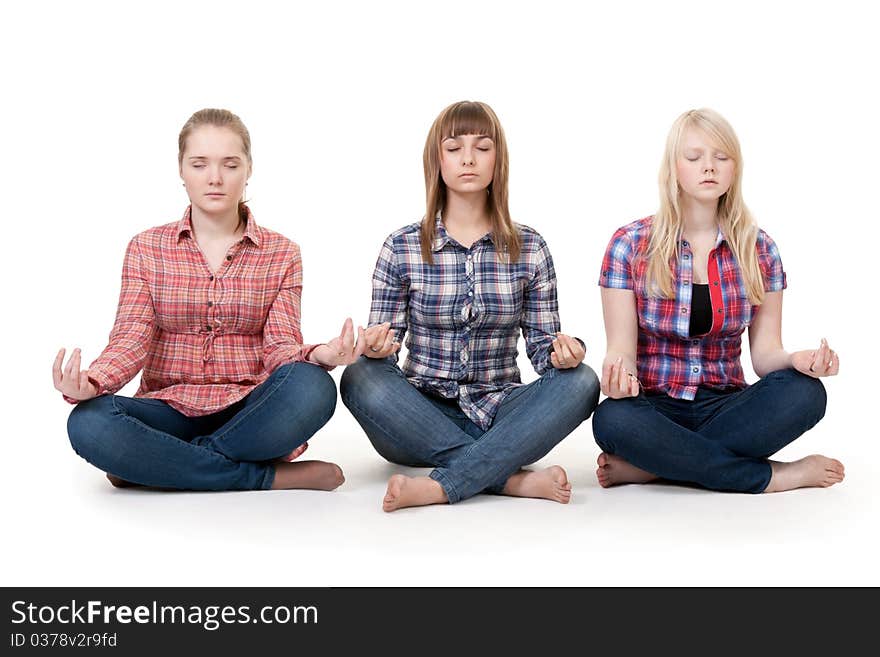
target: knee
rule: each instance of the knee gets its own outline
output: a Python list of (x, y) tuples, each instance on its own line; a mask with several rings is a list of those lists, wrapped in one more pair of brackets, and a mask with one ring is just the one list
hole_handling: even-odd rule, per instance
[[(296, 384), (289, 388), (296, 399), (293, 402), (297, 405), (304, 403), (308, 404), (309, 409), (324, 418), (326, 423), (334, 413), (337, 401), (337, 393), (335, 383), (329, 373), (321, 367), (308, 363), (293, 363), (282, 367), (292, 368), (287, 377)], [(303, 389), (308, 393), (303, 397)]]
[(94, 398), (77, 404), (68, 418), (67, 429), (71, 446), (78, 455), (90, 462), (102, 460), (100, 456), (105, 450), (108, 439), (112, 433), (110, 426), (113, 409), (112, 398), (108, 395)]
[(615, 453), (619, 444), (633, 433), (630, 425), (632, 413), (632, 399), (615, 399), (607, 398), (595, 408), (592, 418), (592, 429), (595, 442), (605, 451)]
[(588, 402), (587, 403), (585, 419), (591, 415), (597, 406), (600, 392), (600, 381), (594, 370), (586, 364), (581, 363), (578, 367), (573, 370), (577, 394)]
[(806, 375), (793, 369), (787, 369), (773, 372), (767, 376), (772, 378), (784, 388), (782, 395), (790, 409), (796, 414), (814, 418), (814, 424), (823, 418), (826, 410), (827, 400), (827, 394), (824, 386), (820, 379)]
[(584, 410), (582, 420), (586, 420), (592, 413), (598, 403), (600, 388), (600, 382), (594, 371), (588, 366), (582, 363), (578, 367), (569, 369), (557, 370), (553, 372), (554, 379), (564, 386), (564, 391), (560, 391), (560, 396), (566, 400), (576, 404)]
[(363, 356), (345, 368), (340, 381), (340, 395), (344, 404), (351, 409), (351, 402), (362, 408), (372, 408), (378, 401), (381, 376), (388, 370), (389, 364), (384, 360), (372, 359)]

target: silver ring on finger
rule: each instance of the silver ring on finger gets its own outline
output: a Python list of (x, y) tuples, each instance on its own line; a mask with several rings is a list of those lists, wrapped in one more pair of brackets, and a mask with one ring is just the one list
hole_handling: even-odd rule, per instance
[(375, 347), (376, 346), (371, 346), (370, 348), (371, 352), (372, 352), (376, 353), (380, 351), (380, 349)]

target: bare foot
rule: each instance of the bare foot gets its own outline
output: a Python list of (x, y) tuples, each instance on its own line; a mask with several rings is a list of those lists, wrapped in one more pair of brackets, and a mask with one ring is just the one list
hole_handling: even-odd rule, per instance
[(276, 462), (292, 462), (304, 453), (308, 448), (308, 442), (305, 442), (292, 451), (291, 453), (276, 460)]
[(598, 468), (596, 472), (600, 486), (607, 488), (616, 485), (630, 483), (647, 483), (658, 479), (655, 475), (634, 466), (618, 456), (602, 452), (597, 459)]
[(764, 493), (778, 492), (806, 487), (828, 487), (844, 480), (844, 466), (840, 461), (820, 455), (811, 455), (797, 461), (786, 463), (770, 461), (772, 472), (771, 479)]
[(116, 476), (106, 472), (106, 477), (111, 484), (117, 488), (121, 488), (138, 487), (141, 485), (136, 483), (128, 481)]
[(337, 464), (321, 461), (304, 461), (293, 463), (276, 463), (275, 468), (275, 478), (271, 488), (275, 490), (280, 489), (301, 489), (332, 490), (341, 485), (345, 480), (341, 469)]
[(562, 467), (555, 465), (542, 470), (536, 471), (521, 470), (508, 478), (503, 490), (503, 494), (512, 496), (521, 497), (541, 498), (566, 504), (571, 500), (571, 485), (568, 480), (566, 472)]
[(412, 477), (398, 474), (392, 476), (389, 480), (387, 490), (382, 504), (384, 512), (390, 512), (407, 507), (447, 503), (448, 499), (442, 487), (438, 482), (426, 476)]

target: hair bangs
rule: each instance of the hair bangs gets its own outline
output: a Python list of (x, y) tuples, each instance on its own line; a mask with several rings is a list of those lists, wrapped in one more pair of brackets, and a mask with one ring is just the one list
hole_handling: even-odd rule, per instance
[(463, 135), (485, 135), (497, 142), (497, 127), (494, 118), (482, 103), (467, 101), (463, 101), (451, 106), (441, 122), (440, 131), (440, 140)]

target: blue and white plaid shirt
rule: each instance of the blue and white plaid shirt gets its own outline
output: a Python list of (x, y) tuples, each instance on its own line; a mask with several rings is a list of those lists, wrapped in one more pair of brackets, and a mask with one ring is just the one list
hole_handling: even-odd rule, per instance
[(435, 264), (429, 265), (422, 260), (419, 237), (420, 223), (411, 224), (392, 233), (383, 244), (373, 275), (373, 289), (369, 326), (389, 321), (399, 342), (409, 330), (406, 346), (409, 353), (402, 369), (408, 381), (421, 390), (447, 398), (457, 398), (462, 411), (483, 430), (488, 430), (503, 399), (515, 386), (522, 385), (517, 360), (517, 343), (520, 328), (526, 341), (526, 352), (539, 376), (552, 367), (549, 349), (560, 328), (554, 265), (545, 240), (533, 229), (515, 223), (522, 240), (522, 251), (517, 263), (500, 262), (488, 233), (466, 249), (449, 236), (438, 216), (432, 251)]

